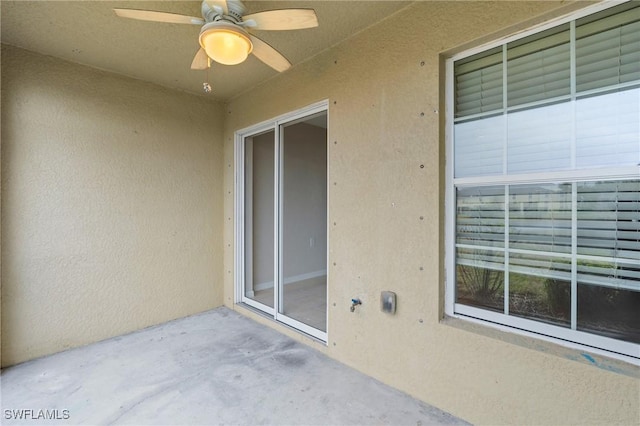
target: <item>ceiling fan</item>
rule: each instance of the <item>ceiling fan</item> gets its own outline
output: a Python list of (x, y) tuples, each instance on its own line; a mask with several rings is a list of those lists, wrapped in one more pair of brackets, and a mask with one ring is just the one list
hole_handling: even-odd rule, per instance
[(292, 65), (285, 57), (270, 45), (250, 32), (254, 30), (291, 30), (318, 27), (317, 15), (313, 9), (282, 9), (259, 12), (245, 15), (246, 9), (241, 0), (203, 0), (201, 8), (202, 18), (172, 13), (148, 10), (114, 8), (114, 12), (120, 17), (158, 22), (201, 25), (199, 40), (200, 47), (191, 64), (191, 69), (200, 70), (210, 68), (211, 60), (226, 65), (234, 65), (243, 62), (251, 53), (267, 65), (280, 72), (287, 70)]

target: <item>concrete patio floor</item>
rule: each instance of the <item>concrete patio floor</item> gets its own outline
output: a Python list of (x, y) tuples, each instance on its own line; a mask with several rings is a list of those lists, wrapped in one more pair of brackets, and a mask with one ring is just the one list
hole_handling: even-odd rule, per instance
[[(210, 311), (4, 369), (0, 375), (1, 387), (2, 424), (145, 424), (322, 425), (406, 425), (467, 424), (461, 420), (421, 402), (341, 364), (310, 348), (226, 308), (218, 308)], [(60, 420), (32, 419), (47, 414), (38, 410), (46, 410)]]

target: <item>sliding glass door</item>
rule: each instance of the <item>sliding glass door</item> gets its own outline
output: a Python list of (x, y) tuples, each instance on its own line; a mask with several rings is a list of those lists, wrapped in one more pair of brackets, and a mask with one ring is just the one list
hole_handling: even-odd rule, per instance
[(274, 305), (275, 274), (274, 269), (274, 254), (276, 250), (274, 234), (274, 170), (274, 148), (275, 132), (273, 130), (245, 137), (244, 142), (244, 158), (245, 164), (244, 173), (245, 191), (244, 195), (245, 257), (244, 268), (245, 284), (243, 293), (245, 297), (273, 309)]
[(276, 319), (326, 342), (327, 314), (327, 118), (326, 105), (322, 104), (238, 134), (236, 146), (238, 162), (238, 214), (237, 240), (239, 244), (237, 276), (238, 302), (246, 304), (271, 315)]

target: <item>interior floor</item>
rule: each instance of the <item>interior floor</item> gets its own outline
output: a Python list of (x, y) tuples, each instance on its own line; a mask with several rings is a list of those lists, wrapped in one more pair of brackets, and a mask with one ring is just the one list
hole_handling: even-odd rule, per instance
[[(345, 366), (298, 342), (226, 308), (217, 309), (3, 369), (1, 377), (3, 424), (225, 424), (248, 425), (375, 424), (406, 425), (467, 424), (462, 421)], [(45, 419), (35, 420), (14, 418), (22, 410), (32, 410), (32, 419), (43, 409), (68, 419), (56, 421)]]
[[(319, 330), (326, 331), (327, 299), (327, 277), (326, 275), (286, 284), (284, 287), (284, 314), (292, 318)], [(273, 288), (261, 290), (255, 292), (254, 300), (269, 306), (273, 306)]]

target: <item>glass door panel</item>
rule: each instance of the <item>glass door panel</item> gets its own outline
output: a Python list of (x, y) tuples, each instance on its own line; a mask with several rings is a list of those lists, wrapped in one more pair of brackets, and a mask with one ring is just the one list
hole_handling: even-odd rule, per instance
[(327, 296), (327, 115), (325, 111), (280, 126), (279, 163), (279, 209), (280, 213), (279, 224), (280, 247), (279, 272), (280, 294), (278, 300), (278, 313), (318, 330), (326, 332)]
[(275, 132), (271, 130), (260, 134), (244, 138), (245, 168), (245, 192), (244, 196), (245, 212), (245, 260), (244, 271), (245, 277), (244, 296), (249, 299), (272, 308), (274, 307), (274, 274), (274, 253), (275, 249), (274, 230), (274, 150)]

